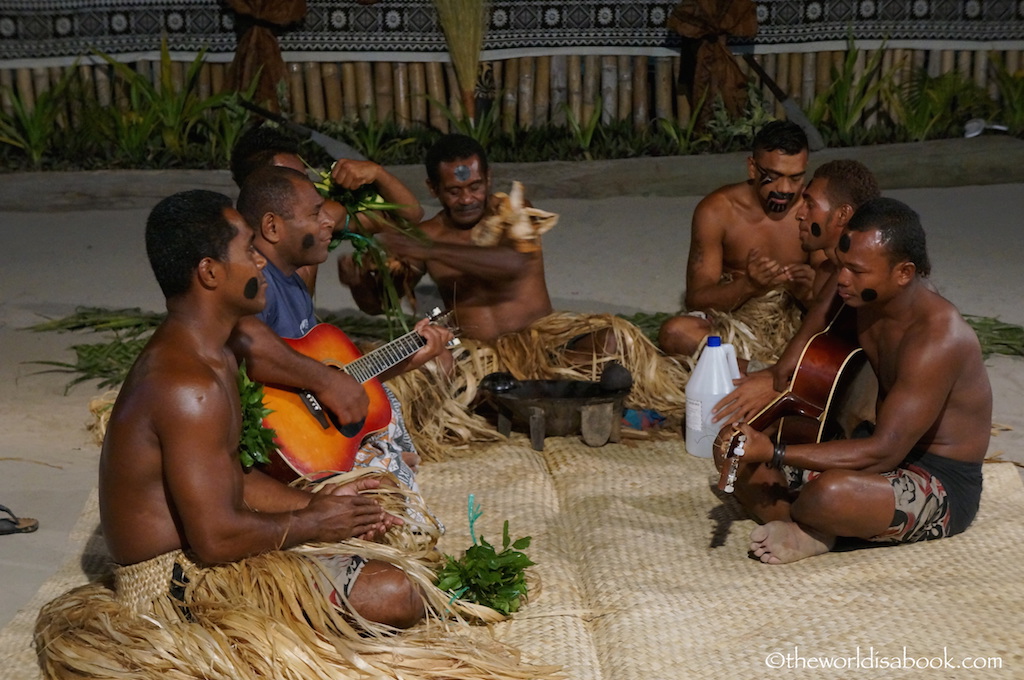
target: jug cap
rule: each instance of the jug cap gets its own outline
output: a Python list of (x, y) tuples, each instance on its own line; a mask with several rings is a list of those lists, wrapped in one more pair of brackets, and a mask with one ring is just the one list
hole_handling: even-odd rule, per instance
[(707, 342), (707, 347), (720, 347), (722, 344), (721, 337), (719, 336), (713, 335), (708, 337)]

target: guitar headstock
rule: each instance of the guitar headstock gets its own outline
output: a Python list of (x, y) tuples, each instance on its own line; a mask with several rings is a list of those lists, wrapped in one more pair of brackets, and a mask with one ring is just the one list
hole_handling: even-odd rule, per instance
[(746, 441), (746, 435), (739, 432), (735, 432), (730, 439), (730, 443), (723, 462), (718, 488), (723, 491), (730, 494), (734, 492), (739, 469), (740, 459), (745, 454), (744, 445)]
[(448, 349), (459, 345), (460, 341), (458, 337), (460, 330), (455, 321), (453, 311), (443, 311), (439, 308), (435, 306), (426, 316), (432, 325), (438, 326), (450, 331), (455, 337), (447, 345)]

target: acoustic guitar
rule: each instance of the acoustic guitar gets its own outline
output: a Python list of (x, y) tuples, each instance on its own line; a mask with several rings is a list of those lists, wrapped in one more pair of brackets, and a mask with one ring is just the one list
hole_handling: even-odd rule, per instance
[[(390, 402), (378, 376), (405, 360), (427, 343), (415, 330), (365, 354), (338, 328), (330, 324), (318, 324), (299, 339), (283, 339), (295, 350), (334, 368), (345, 371), (363, 385), (369, 397), (368, 415), (362, 422), (342, 425), (325, 409), (310, 391), (275, 385), (265, 385), (263, 405), (272, 412), (262, 420), (265, 427), (274, 429), (278, 456), (271, 456), (271, 463), (264, 469), (272, 476), (287, 483), (305, 475), (314, 480), (334, 472), (350, 470), (363, 440), (367, 435), (382, 431), (388, 426), (392, 415)], [(450, 314), (434, 310), (430, 316), (431, 324), (449, 327)]]
[[(782, 418), (776, 440), (789, 441), (785, 426), (785, 418), (799, 416), (814, 423), (815, 430), (809, 437), (804, 429), (802, 441), (822, 441), (837, 435), (836, 413), (850, 394), (852, 385), (865, 365), (865, 358), (856, 338), (856, 320), (854, 310), (842, 304), (826, 328), (812, 337), (805, 346), (787, 389), (753, 417), (748, 424), (756, 430), (762, 431)], [(738, 433), (731, 437), (718, 487), (724, 491), (731, 492), (737, 473), (740, 460), (737, 450), (740, 440)]]

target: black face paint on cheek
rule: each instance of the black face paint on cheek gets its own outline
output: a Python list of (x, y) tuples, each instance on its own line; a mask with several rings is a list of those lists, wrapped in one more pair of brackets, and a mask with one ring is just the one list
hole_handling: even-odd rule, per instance
[(845, 253), (849, 251), (851, 244), (851, 240), (848, 234), (843, 234), (839, 241), (838, 247), (840, 251)]
[(252, 277), (246, 284), (243, 293), (246, 298), (251, 300), (255, 298), (259, 291), (259, 282), (256, 277)]
[(455, 177), (458, 181), (463, 182), (469, 179), (470, 175), (470, 169), (465, 165), (459, 165), (455, 167), (454, 173)]
[(302, 244), (303, 249), (310, 249), (314, 247), (316, 243), (315, 237), (311, 234), (307, 234), (303, 239)]
[(818, 223), (814, 223), (812, 222), (809, 228), (811, 235), (815, 237), (820, 237), (822, 233), (822, 229)]
[(866, 302), (871, 302), (877, 299), (878, 295), (877, 291), (870, 288), (865, 288), (861, 293), (861, 298)]

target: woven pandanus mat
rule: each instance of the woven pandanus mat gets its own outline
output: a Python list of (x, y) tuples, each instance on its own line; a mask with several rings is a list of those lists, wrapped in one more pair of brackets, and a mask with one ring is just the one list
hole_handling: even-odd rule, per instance
[[(529, 659), (564, 665), (567, 678), (585, 680), (796, 677), (890, 678), (903, 676), (894, 666), (932, 664), (932, 669), (912, 671), (909, 677), (1024, 678), (1024, 657), (1019, 642), (1024, 636), (1024, 487), (1011, 464), (986, 464), (982, 507), (972, 527), (958, 537), (914, 545), (834, 552), (790, 565), (768, 566), (747, 558), (747, 536), (754, 525), (730, 499), (712, 490), (713, 465), (685, 454), (681, 440), (630, 442), (591, 449), (574, 437), (546, 439), (544, 452), (532, 452), (526, 438), (518, 434), (509, 442), (484, 445), (459, 460), (425, 464), (419, 478), (427, 499), (449, 529), (440, 547), (455, 555), (470, 544), (465, 500), (471, 492), (485, 510), (475, 529), (490, 542), (500, 544), (502, 522), (508, 518), (512, 537), (532, 535), (530, 553), (539, 587), (520, 614), (493, 629), (496, 636), (520, 647)], [(30, 637), (37, 609), (51, 598), (86, 579), (103, 561), (102, 541), (95, 538), (98, 515), (93, 495), (71, 539), (80, 549), (0, 635), (0, 648), (5, 678), (37, 678)], [(998, 659), (1002, 669), (952, 669), (935, 665), (962, 664), (965, 657)]]
[[(1024, 633), (1024, 488), (1014, 465), (986, 464), (983, 502), (974, 526), (958, 537), (914, 545), (835, 552), (788, 565), (768, 566), (747, 557), (748, 535), (755, 525), (732, 500), (711, 487), (717, 478), (711, 462), (686, 455), (681, 440), (611, 445), (592, 450), (568, 438), (547, 440), (544, 453), (566, 518), (584, 589), (591, 607), (604, 606), (613, 611), (595, 620), (591, 631), (605, 679), (697, 678), (814, 677), (894, 677), (893, 664), (961, 662), (963, 657), (998, 657), (1002, 670), (971, 670), (961, 677), (1024, 677), (1024, 657), (1018, 643)], [(839, 665), (839, 670), (822, 671), (821, 664)]]

